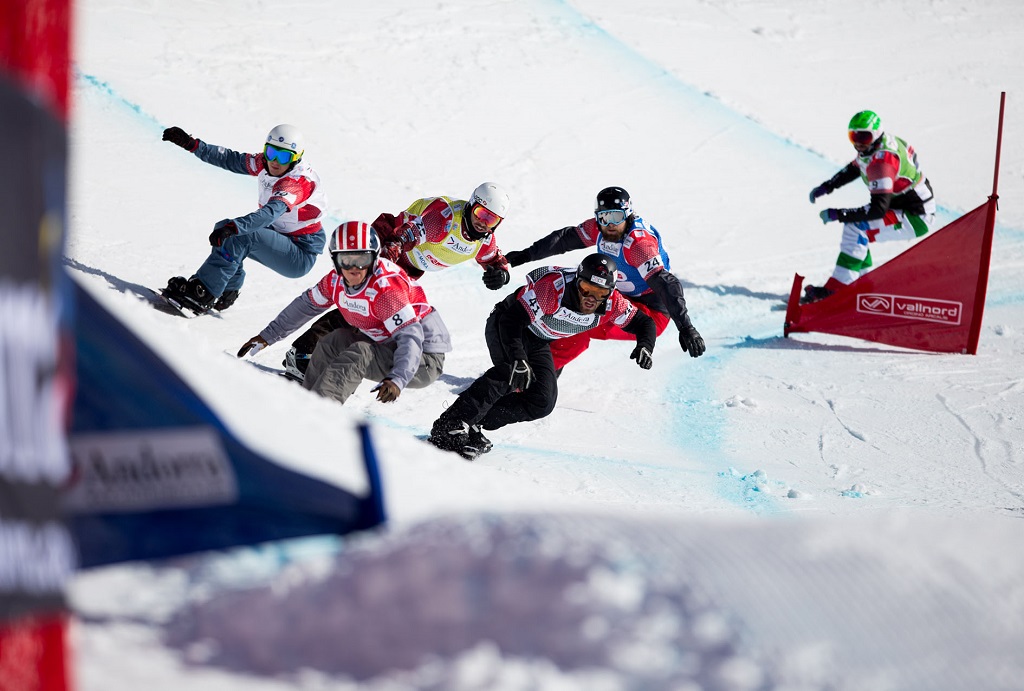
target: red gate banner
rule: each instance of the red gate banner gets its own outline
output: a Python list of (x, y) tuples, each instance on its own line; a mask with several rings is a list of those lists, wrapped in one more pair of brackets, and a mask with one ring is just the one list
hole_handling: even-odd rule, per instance
[(803, 276), (795, 276), (786, 316), (785, 335), (798, 332), (823, 332), (925, 351), (975, 354), (983, 311), (996, 200), (991, 200), (929, 236), (896, 257), (823, 300), (805, 305), (799, 305)]

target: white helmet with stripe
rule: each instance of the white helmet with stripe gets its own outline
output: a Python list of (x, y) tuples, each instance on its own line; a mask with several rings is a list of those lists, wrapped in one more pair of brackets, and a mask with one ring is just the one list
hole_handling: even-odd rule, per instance
[(341, 272), (343, 263), (360, 255), (366, 255), (370, 260), (366, 267), (371, 269), (375, 266), (381, 252), (381, 244), (377, 233), (369, 223), (358, 221), (348, 221), (339, 225), (332, 234), (329, 244), (329, 251), (336, 269)]

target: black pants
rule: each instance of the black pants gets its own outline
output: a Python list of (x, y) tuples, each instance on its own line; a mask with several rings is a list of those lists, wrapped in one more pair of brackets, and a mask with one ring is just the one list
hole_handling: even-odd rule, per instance
[(336, 329), (349, 326), (341, 312), (336, 309), (331, 309), (313, 323), (309, 328), (292, 343), (298, 354), (307, 356), (303, 358), (296, 358), (297, 366), (304, 374), (309, 362), (309, 358), (315, 350), (320, 339)]
[(548, 341), (529, 333), (524, 338), (528, 361), (533, 371), (534, 380), (524, 392), (511, 392), (509, 385), (513, 358), (506, 350), (499, 337), (497, 325), (500, 310), (496, 309), (489, 315), (485, 331), (485, 338), (493, 366), (471, 384), (441, 416), (438, 421), (445, 426), (453, 422), (463, 421), (472, 425), (477, 424), (488, 430), (494, 430), (513, 423), (540, 419), (550, 414), (555, 406), (557, 395), (557, 379)]

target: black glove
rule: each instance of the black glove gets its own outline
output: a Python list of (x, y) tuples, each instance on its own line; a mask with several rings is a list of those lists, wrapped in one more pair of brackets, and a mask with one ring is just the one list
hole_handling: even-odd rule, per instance
[(815, 203), (817, 198), (825, 195), (831, 193), (831, 190), (827, 185), (823, 184), (818, 186), (811, 190), (809, 197), (811, 204)]
[(497, 290), (503, 287), (509, 282), (510, 278), (509, 272), (497, 264), (490, 264), (485, 269), (482, 278), (483, 282), (488, 289)]
[(692, 325), (687, 328), (680, 331), (679, 338), (680, 345), (684, 351), (688, 352), (693, 359), (699, 357), (705, 352), (706, 348), (703, 338)]
[(651, 369), (653, 363), (652, 352), (645, 346), (638, 344), (631, 353), (630, 358), (636, 361), (639, 367), (646, 370)]
[(533, 374), (532, 369), (526, 360), (517, 360), (512, 363), (509, 385), (513, 392), (521, 392), (526, 390), (531, 384), (533, 380)]
[(194, 152), (198, 146), (198, 140), (194, 138), (179, 127), (175, 127), (164, 129), (162, 140), (170, 142), (190, 152)]
[(224, 241), (231, 236), (238, 234), (238, 229), (233, 220), (222, 220), (216, 224), (214, 229), (209, 237), (210, 245), (214, 247), (221, 247)]
[(505, 253), (505, 257), (510, 267), (515, 267), (530, 261), (526, 251), (520, 250)]

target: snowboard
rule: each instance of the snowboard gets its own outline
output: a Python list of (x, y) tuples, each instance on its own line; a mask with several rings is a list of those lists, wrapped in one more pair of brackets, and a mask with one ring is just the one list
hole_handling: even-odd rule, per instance
[(188, 319), (194, 318), (197, 314), (187, 309), (182, 305), (164, 295), (162, 290), (158, 291), (147, 287), (147, 292), (144, 296), (147, 300), (154, 308), (163, 313)]
[[(296, 383), (302, 386), (302, 379), (298, 378), (292, 373), (285, 369), (267, 365), (248, 358), (243, 358), (243, 360), (262, 372), (279, 376)], [(235, 355), (227, 350), (223, 352), (234, 357)]]
[(431, 435), (427, 434), (428, 435), (416, 435), (416, 438), (428, 444), (435, 449), (455, 454), (468, 461), (473, 461), (480, 456), (483, 455), (482, 452), (475, 452), (465, 449), (457, 450), (443, 449), (435, 445), (429, 441)]

